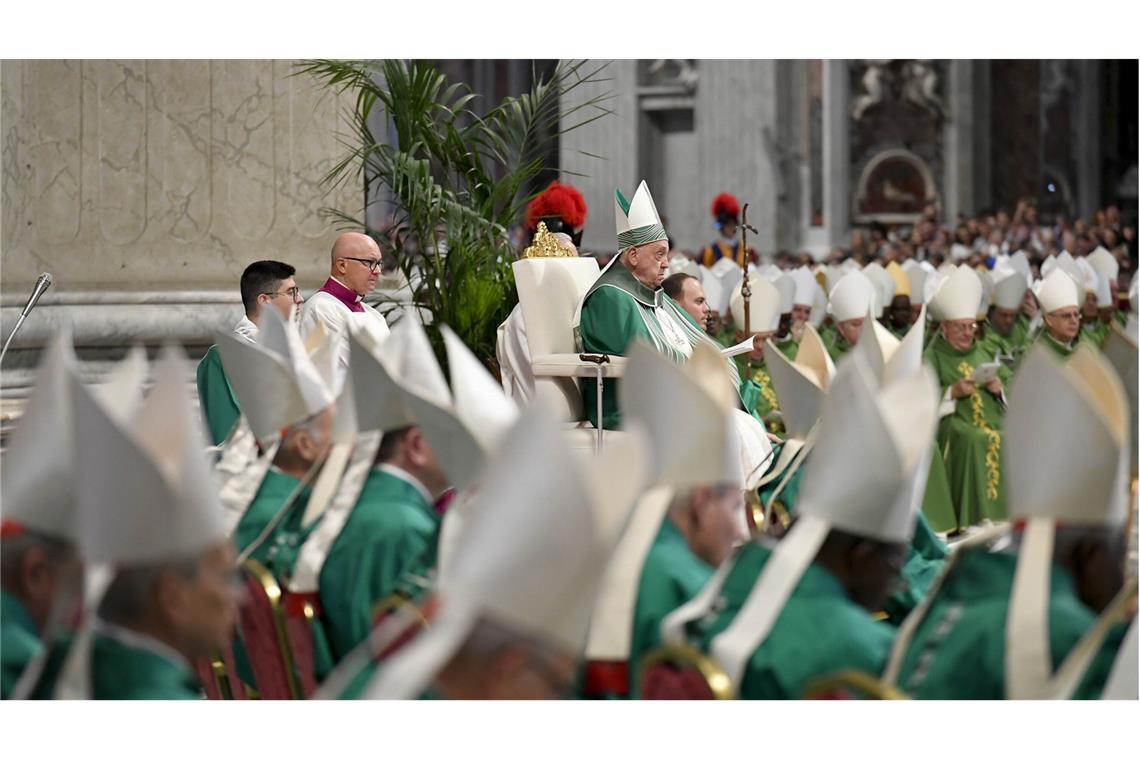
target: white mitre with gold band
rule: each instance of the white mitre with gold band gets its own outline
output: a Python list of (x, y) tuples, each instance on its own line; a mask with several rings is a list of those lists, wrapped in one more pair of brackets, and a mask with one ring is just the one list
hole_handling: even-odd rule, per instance
[(1094, 350), (1082, 344), (1063, 365), (1040, 345), (1030, 350), (1013, 380), (1005, 425), (1009, 510), (1012, 519), (1026, 521), (1017, 562), (1006, 621), (1005, 697), (1015, 699), (1041, 699), (1056, 691), (1049, 642), (1048, 600), (1056, 525), (1123, 527), (1127, 517), (1129, 486), (1129, 410), (1125, 391), (1114, 369)]
[[(748, 660), (767, 637), (804, 572), (812, 562), (830, 531), (834, 529), (884, 542), (901, 544), (911, 541), (928, 471), (929, 455), (938, 418), (938, 382), (928, 366), (880, 389), (861, 355), (855, 353), (841, 364), (822, 406), (819, 438), (806, 470), (797, 507), (799, 517), (775, 549), (733, 623), (711, 641), (710, 651), (738, 692)], [(683, 640), (685, 623), (704, 614), (703, 602), (684, 606), (668, 617), (661, 628), (666, 641)], [(715, 580), (698, 596), (698, 600), (716, 597)]]
[(55, 698), (90, 698), (90, 660), (94, 613), (111, 578), (103, 569), (142, 566), (193, 559), (227, 539), (220, 503), (205, 455), (205, 434), (191, 407), (185, 381), (192, 373), (180, 349), (166, 346), (155, 366), (153, 387), (136, 409), (118, 419), (73, 376), (71, 384), (77, 455), (79, 550), (90, 568), (88, 581), (99, 579), (87, 590), (83, 622), (69, 651), (55, 691)]
[(957, 266), (944, 277), (929, 305), (931, 314), (936, 321), (953, 321), (976, 318), (977, 310), (983, 296), (983, 287), (977, 272), (967, 266)]
[(450, 567), (440, 575), (435, 595), (440, 605), (431, 627), (383, 663), (366, 688), (364, 698), (407, 699), (420, 695), (463, 644), (480, 619), (486, 619), (526, 636), (553, 644), (575, 655), (582, 650), (603, 573), (634, 499), (641, 490), (648, 464), (645, 438), (636, 429), (608, 444), (603, 457), (578, 456), (571, 448), (552, 412), (537, 402), (525, 410), (494, 456), (479, 492), (465, 534)]
[(829, 294), (829, 311), (836, 323), (865, 317), (869, 309), (882, 312), (877, 303), (876, 286), (860, 271), (852, 271), (842, 277)]
[[(754, 273), (749, 275), (751, 294), (749, 301), (749, 331), (753, 333), (774, 332), (779, 328), (782, 304), (780, 291), (773, 283), (760, 275)], [(737, 330), (744, 332), (745, 328), (744, 299), (742, 294), (743, 280), (734, 287), (729, 302), (729, 309)]]
[(626, 661), (629, 656), (639, 583), (644, 563), (676, 494), (691, 487), (725, 485), (743, 488), (745, 474), (733, 415), (742, 413), (734, 408), (735, 395), (725, 379), (718, 351), (702, 345), (696, 347), (692, 358), (682, 366), (670, 361), (639, 340), (629, 350), (629, 362), (620, 392), (624, 419), (644, 429), (648, 435), (651, 465), (646, 483), (652, 488), (638, 500), (606, 570), (590, 625), (585, 657), (592, 661)]
[(1062, 268), (1056, 268), (1034, 285), (1033, 292), (1044, 315), (1066, 308), (1079, 308), (1083, 302), (1083, 298), (1076, 280)]

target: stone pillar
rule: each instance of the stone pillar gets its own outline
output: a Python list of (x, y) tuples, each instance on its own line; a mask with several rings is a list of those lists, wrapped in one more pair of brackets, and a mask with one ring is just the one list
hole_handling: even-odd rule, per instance
[(1076, 204), (1078, 216), (1089, 218), (1101, 204), (1100, 151), (1101, 106), (1100, 77), (1101, 61), (1080, 59), (1077, 63), (1078, 86), (1076, 91), (1077, 109), (1074, 134), (1077, 177)]
[[(616, 248), (614, 209), (614, 188), (622, 188), (623, 192), (632, 193), (640, 180), (637, 164), (638, 146), (637, 62), (633, 60), (615, 60), (608, 65), (602, 76), (610, 81), (581, 86), (559, 104), (563, 128), (591, 117), (596, 111), (569, 113), (575, 105), (608, 92), (614, 96), (602, 105), (614, 112), (591, 123), (562, 135), (560, 141), (560, 165), (563, 179), (578, 188), (584, 195), (588, 208), (588, 217), (581, 248), (590, 251), (610, 251)], [(592, 60), (586, 64), (592, 71), (605, 62)]]
[(1001, 105), (992, 114), (991, 128), (992, 204), (1012, 210), (1020, 197), (1039, 195), (1042, 172), (1041, 102), (1040, 87), (1040, 60), (994, 60), (990, 62), (991, 74), (991, 102)]
[(829, 247), (845, 245), (848, 241), (852, 191), (850, 181), (849, 135), (850, 117), (848, 69), (846, 60), (831, 59), (824, 62), (823, 89), (823, 166), (824, 188), (824, 221)]
[[(953, 225), (959, 213), (972, 214), (975, 210), (975, 134), (979, 131), (975, 111), (973, 61), (956, 59), (949, 62), (947, 89), (950, 113), (949, 119), (944, 125), (944, 186), (942, 190), (942, 218), (944, 223)], [(988, 132), (988, 123), (980, 126)]]

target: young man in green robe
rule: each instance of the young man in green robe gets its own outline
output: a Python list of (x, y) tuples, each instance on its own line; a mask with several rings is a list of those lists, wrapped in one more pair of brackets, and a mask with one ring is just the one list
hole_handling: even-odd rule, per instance
[[(857, 670), (876, 677), (885, 663), (894, 629), (872, 619), (870, 612), (881, 608), (900, 570), (914, 526), (930, 446), (937, 417), (937, 388), (929, 370), (923, 369), (881, 391), (862, 357), (857, 356), (840, 368), (824, 402), (815, 456), (807, 471), (797, 519), (785, 537), (775, 546), (763, 538), (746, 545), (732, 562), (720, 586), (707, 586), (695, 602), (676, 611), (662, 624), (665, 641), (687, 640), (712, 657), (723, 669), (737, 697), (747, 699), (801, 699), (816, 680), (843, 670)], [(882, 409), (893, 407), (909, 422), (890, 433)]]
[[(914, 697), (932, 699), (1095, 698), (1101, 689), (1126, 625), (1113, 622), (1135, 599), (1135, 585), (1130, 595), (1121, 593), (1127, 538), (1123, 530), (1128, 507), (1127, 478), (1129, 435), (1118, 419), (1128, 413), (1123, 387), (1105, 361), (1085, 347), (1064, 367), (1044, 348), (1034, 348), (1014, 381), (1007, 421), (1010, 510), (1016, 521), (1011, 540), (991, 545), (983, 541), (959, 548), (925, 613), (906, 623), (895, 645), (886, 678)], [(1089, 658), (1062, 680), (1058, 670), (1088, 634)], [(1071, 444), (1058, 449), (1058, 436)]]
[(1018, 331), (1017, 327), (1021, 316), (1020, 308), (1028, 289), (1025, 279), (1018, 271), (997, 272), (993, 293), (993, 302), (989, 309), (982, 342), (991, 354), (999, 357), (1009, 368), (1014, 369), (1025, 348), (1025, 331)]
[(934, 369), (943, 391), (941, 416), (936, 446), (944, 460), (953, 502), (957, 510), (957, 525), (960, 530), (985, 520), (998, 521), (1006, 519), (1002, 457), (1002, 421), (1004, 413), (1004, 384), (1010, 377), (1009, 369), (999, 364), (991, 376), (980, 382), (975, 380), (975, 372), (984, 365), (994, 365), (994, 357), (988, 346), (974, 340), (976, 325), (975, 314), (982, 290), (977, 274), (968, 267), (958, 267), (944, 281), (930, 306), (940, 319), (940, 330), (923, 357)]
[[(290, 316), (290, 310), (302, 301), (294, 278), (295, 268), (282, 262), (265, 260), (252, 263), (243, 272), (240, 283), (241, 296), (245, 313), (233, 330), (233, 335), (251, 342), (256, 339), (261, 309), (268, 305), (278, 310), (287, 320)], [(238, 402), (227, 377), (216, 343), (211, 346), (197, 366), (196, 377), (201, 411), (213, 444), (218, 445), (229, 435), (241, 412)]]
[[(115, 567), (114, 576), (95, 608), (90, 608), (72, 645), (90, 648), (64, 661), (65, 648), (54, 650), (36, 693), (41, 697), (112, 699), (197, 699), (201, 693), (190, 663), (223, 647), (236, 622), (241, 590), (234, 571), (235, 554), (226, 534), (221, 509), (204, 455), (205, 440), (183, 388), (189, 368), (180, 351), (167, 348), (155, 369), (155, 384), (136, 412), (115, 420), (87, 388), (73, 384), (77, 462), (79, 550), (87, 562)], [(110, 472), (130, 474), (124, 478), (107, 478)]]
[[(619, 253), (602, 272), (583, 298), (577, 328), (583, 352), (624, 356), (635, 337), (644, 340), (674, 361), (682, 362), (691, 355), (693, 346), (699, 343), (716, 344), (689, 315), (660, 289), (668, 271), (668, 239), (644, 180), (631, 200), (627, 201), (620, 191), (615, 191), (615, 209)], [(617, 399), (617, 380), (604, 380), (602, 420), (605, 428), (613, 429), (621, 426), (621, 415)], [(588, 420), (596, 426), (598, 421), (597, 401), (593, 380), (582, 380), (584, 410)], [(731, 363), (728, 370), (736, 372)]]

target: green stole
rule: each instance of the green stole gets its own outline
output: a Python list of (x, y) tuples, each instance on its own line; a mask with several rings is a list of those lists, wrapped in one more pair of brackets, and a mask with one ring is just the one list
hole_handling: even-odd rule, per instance
[(643, 656), (661, 645), (660, 632), (661, 623), (667, 615), (695, 596), (712, 576), (714, 569), (692, 552), (683, 536), (667, 515), (642, 566), (634, 615), (629, 659), (630, 691), (632, 698), (639, 698), (640, 678), (640, 662)]
[[(1002, 464), (1002, 422), (1004, 413), (998, 398), (979, 386), (970, 396), (955, 401), (955, 412), (942, 418), (938, 426), (937, 447), (943, 457), (950, 486), (951, 499), (957, 510), (957, 523), (962, 527), (974, 525), (985, 519), (998, 521), (1007, 519)], [(985, 344), (974, 343), (966, 352), (954, 349), (940, 333), (924, 354), (924, 358), (934, 369), (943, 392), (956, 381), (971, 376), (978, 365), (994, 360)], [(1003, 365), (997, 372), (1004, 386), (1008, 386), (1010, 373)]]
[(207, 424), (213, 445), (217, 445), (224, 441), (237, 421), (240, 415), (239, 407), (223, 367), (221, 357), (216, 345), (212, 345), (197, 366), (196, 374), (197, 388), (203, 417)]
[(780, 407), (770, 376), (766, 368), (766, 361), (752, 364), (751, 375), (748, 371), (747, 355), (734, 357), (739, 376), (743, 379), (739, 386), (739, 392), (745, 411), (761, 421), (770, 433), (783, 433), (784, 427), (782, 423), (771, 423), (767, 418), (774, 412), (778, 412)]
[(434, 508), (412, 484), (392, 474), (376, 469), (368, 475), (356, 504), (330, 549), (319, 575), (319, 594), (322, 624), (327, 633), (333, 658), (337, 663), (366, 638), (371, 630), (376, 605), (401, 588), (410, 575), (424, 577), (435, 567), (440, 520)]
[(0, 698), (8, 699), (24, 670), (41, 649), (42, 643), (35, 625), (27, 611), (17, 599), (6, 592), (0, 590)]
[[(693, 321), (692, 317), (662, 291), (649, 288), (637, 280), (619, 259), (615, 259), (599, 276), (583, 299), (578, 330), (583, 352), (625, 356), (632, 341), (639, 337), (674, 362), (681, 363), (687, 360), (687, 354), (676, 345), (670, 335), (682, 337), (690, 347), (703, 342), (720, 350), (720, 346)], [(605, 428), (614, 429), (621, 427), (621, 413), (618, 407), (617, 379), (603, 380), (604, 396), (602, 418)], [(595, 379), (583, 377), (580, 381), (587, 420), (596, 426), (598, 418)], [(728, 361), (734, 387), (740, 387), (735, 365)], [(668, 320), (668, 326), (663, 326), (663, 320)]]
[[(874, 621), (868, 612), (850, 600), (837, 579), (826, 569), (813, 563), (805, 571), (766, 638), (751, 656), (741, 682), (738, 697), (744, 699), (798, 699), (815, 679), (849, 669), (860, 670), (878, 677), (885, 664), (895, 629), (888, 624)], [(754, 541), (741, 549), (725, 580), (719, 603), (709, 615), (694, 622), (688, 629), (689, 639), (707, 654), (713, 639), (730, 625), (743, 606), (771, 554), (771, 548)]]
[[(983, 547), (964, 548), (938, 590), (904, 654), (897, 685), (913, 697), (925, 699), (1005, 699), (1005, 631), (1010, 595), (1018, 558), (1014, 552), (989, 552)], [(1048, 609), (1050, 655), (1054, 672), (1088, 629), (1096, 622), (1096, 615), (1080, 601), (1070, 575), (1058, 565), (1052, 565)], [(1119, 623), (1109, 634), (1073, 697), (1094, 699), (1102, 689), (1127, 625)]]

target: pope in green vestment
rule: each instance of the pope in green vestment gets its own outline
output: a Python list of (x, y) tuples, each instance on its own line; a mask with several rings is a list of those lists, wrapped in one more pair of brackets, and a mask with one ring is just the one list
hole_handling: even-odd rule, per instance
[(0, 590), (0, 698), (5, 699), (9, 698), (19, 678), (27, 666), (41, 649), (42, 643), (31, 617), (19, 601), (6, 592)]
[(206, 421), (212, 444), (217, 445), (224, 441), (241, 414), (238, 404), (225, 372), (217, 346), (211, 346), (197, 367), (196, 373), (197, 387), (203, 416)]
[[(1008, 606), (1017, 560), (1016, 552), (990, 552), (979, 546), (962, 549), (905, 652), (897, 685), (913, 697), (925, 699), (1005, 699), (1005, 634)], [(1048, 609), (1050, 654), (1054, 673), (1066, 656), (1095, 621), (1097, 615), (1078, 598), (1074, 582), (1067, 571), (1054, 563), (1051, 570)], [(1095, 699), (1103, 687), (1115, 652), (1113, 640), (1118, 647), (1126, 626), (1120, 624), (1109, 636), (1073, 697)]]
[[(579, 329), (583, 352), (616, 355), (625, 355), (631, 342), (639, 337), (675, 362), (687, 360), (692, 345), (702, 341), (716, 345), (679, 305), (659, 289), (652, 289), (638, 281), (618, 258), (602, 273), (584, 298)], [(606, 429), (615, 429), (621, 426), (621, 414), (618, 407), (617, 380), (603, 381), (603, 422)], [(582, 379), (581, 383), (585, 413), (590, 423), (597, 424), (597, 407), (595, 383), (594, 379)]]
[[(738, 697), (744, 699), (798, 699), (815, 679), (848, 669), (859, 670), (877, 676), (883, 669), (895, 629), (887, 623), (874, 621), (866, 611), (849, 598), (839, 581), (826, 569), (813, 562), (805, 571), (766, 638), (751, 656), (740, 684)], [(713, 638), (727, 628), (742, 608), (772, 552), (770, 547), (754, 541), (741, 549), (720, 593), (724, 605), (718, 611), (692, 624), (689, 638), (698, 642), (701, 650), (708, 652)]]
[(414, 484), (390, 471), (374, 469), (366, 480), (357, 503), (326, 557), (319, 576), (319, 595), (322, 611), (322, 622), (327, 633), (334, 660), (339, 661), (367, 637), (371, 629), (376, 605), (401, 588), (401, 582), (409, 575), (425, 576), (435, 565), (440, 523), (434, 507)]
[[(985, 519), (996, 521), (1007, 519), (1002, 468), (1002, 422), (1004, 408), (1000, 399), (984, 387), (976, 387), (971, 395), (954, 401), (954, 411), (942, 418), (938, 428), (937, 447), (943, 457), (953, 503), (957, 507), (958, 527), (974, 525)], [(972, 376), (977, 366), (994, 361), (987, 345), (973, 342), (967, 350), (955, 349), (940, 332), (924, 354), (924, 360), (934, 368), (943, 392), (957, 381)], [(998, 377), (1004, 385), (1009, 382), (1010, 371), (1003, 366), (998, 371)]]
[(712, 576), (714, 569), (691, 551), (683, 536), (670, 519), (666, 517), (645, 560), (640, 577), (634, 617), (629, 660), (630, 694), (633, 698), (639, 698), (641, 658), (660, 646), (660, 624), (668, 614), (695, 596)]

